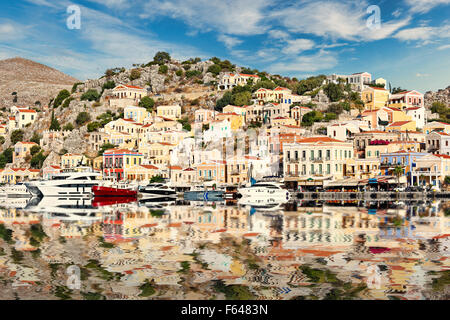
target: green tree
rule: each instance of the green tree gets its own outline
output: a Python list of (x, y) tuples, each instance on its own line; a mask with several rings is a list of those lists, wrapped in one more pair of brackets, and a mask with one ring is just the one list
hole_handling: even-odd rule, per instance
[(59, 131), (61, 129), (60, 126), (59, 122), (56, 117), (55, 119), (54, 112), (55, 111), (52, 111), (51, 122), (49, 130), (50, 128), (50, 130)]
[(230, 91), (226, 91), (228, 92), (225, 92), (222, 98), (216, 101), (216, 106), (215, 108), (216, 110), (221, 112), (225, 106), (232, 104), (233, 98), (232, 94)]
[(1, 136), (0, 137), (0, 145), (3, 145), (5, 142), (5, 137)]
[(90, 121), (90, 117), (89, 113), (85, 112), (80, 112), (77, 117), (75, 121), (77, 125), (81, 126), (85, 124), (89, 121)]
[(37, 154), (33, 156), (30, 162), (31, 167), (35, 169), (41, 169), (46, 158), (42, 151)]
[(93, 89), (90, 89), (82, 95), (81, 98), (82, 101), (95, 101), (99, 99), (100, 97), (100, 95), (97, 90)]
[(41, 149), (40, 146), (36, 145), (35, 145), (31, 147), (30, 152), (32, 156), (33, 156), (38, 153)]
[(103, 86), (102, 85), (103, 90), (112, 89), (116, 88), (114, 87), (116, 86), (114, 81), (112, 80), (108, 80), (110, 81), (105, 82)]
[(323, 119), (323, 115), (321, 112), (317, 111), (312, 111), (310, 112), (305, 114), (302, 119), (302, 126), (311, 126), (314, 122), (318, 122), (322, 120)]
[(180, 120), (177, 121), (183, 125), (183, 130), (190, 131), (191, 131), (191, 123), (190, 125), (189, 121), (188, 117), (186, 117)]
[(446, 176), (444, 180), (444, 184), (446, 185), (450, 185), (450, 176)]
[(80, 82), (77, 82), (79, 83), (75, 83), (72, 88), (71, 92), (72, 94), (76, 92), (78, 86), (84, 83)]
[(337, 120), (335, 119), (337, 119), (337, 115), (334, 113), (326, 113), (325, 115), (325, 119), (324, 117), (325, 121)]
[(54, 108), (58, 108), (64, 100), (71, 96), (70, 95), (69, 91), (64, 89), (65, 90), (61, 90), (55, 99), (53, 104)]
[(147, 96), (144, 96), (139, 103), (139, 106), (147, 109), (148, 112), (152, 112), (154, 107), (155, 103), (153, 99)]
[(251, 100), (251, 93), (247, 91), (246, 91), (236, 94), (233, 98), (233, 104), (237, 106), (249, 105)]
[(181, 69), (176, 71), (176, 75), (179, 77), (182, 77), (183, 76), (183, 72)]
[(153, 59), (153, 63), (154, 62), (160, 65), (171, 61), (171, 57), (169, 53), (160, 51), (156, 53)]
[(16, 130), (12, 132), (11, 135), (10, 139), (12, 144), (14, 145), (18, 142), (23, 140), (24, 136), (24, 131), (20, 130)]
[(141, 76), (141, 72), (137, 69), (132, 69), (130, 73), (130, 74), (129, 78), (131, 81), (139, 79)]
[(195, 70), (188, 70), (187, 72), (186, 70), (185, 76), (186, 74), (186, 78), (191, 79), (189, 78), (196, 77), (202, 74), (201, 71)]
[(63, 127), (63, 131), (71, 131), (75, 128), (74, 127), (72, 123), (68, 123)]
[(102, 156), (105, 151), (111, 149), (115, 148), (117, 146), (109, 143), (106, 143), (101, 146), (99, 151), (98, 152), (98, 156)]
[(221, 72), (222, 68), (221, 69), (220, 65), (215, 64), (211, 66), (210, 66), (207, 71), (215, 75), (217, 75)]
[(150, 183), (158, 183), (163, 182), (166, 180), (160, 175), (155, 175), (157, 176), (153, 176), (150, 180)]
[(87, 128), (88, 132), (92, 132), (97, 131), (97, 129), (101, 127), (101, 124), (98, 122), (95, 121), (90, 123), (87, 126)]
[(397, 178), (397, 183), (399, 186), (400, 182), (400, 178), (404, 173), (403, 168), (400, 166), (396, 166), (394, 169), (393, 173)]
[(70, 98), (67, 98), (64, 102), (62, 106), (63, 109), (68, 108), (70, 105), (71, 101), (75, 100), (76, 99), (72, 97), (68, 97)]
[(344, 93), (342, 87), (339, 85), (334, 83), (330, 83), (324, 87), (324, 92), (332, 102), (336, 102), (340, 100), (344, 97)]
[(168, 66), (163, 64), (164, 65), (160, 65), (158, 73), (159, 72), (161, 74), (167, 74), (168, 72)]

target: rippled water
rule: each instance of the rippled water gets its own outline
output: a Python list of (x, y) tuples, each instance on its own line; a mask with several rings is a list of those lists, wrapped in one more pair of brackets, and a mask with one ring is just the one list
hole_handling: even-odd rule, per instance
[(449, 203), (441, 202), (416, 203), (368, 202), (322, 203), (314, 202), (292, 203), (286, 206), (260, 210), (231, 203), (128, 203), (116, 204), (94, 201), (60, 201), (52, 199), (28, 203), (22, 199), (6, 199), (0, 212), (0, 299), (446, 299), (450, 298), (449, 252), (450, 236)]

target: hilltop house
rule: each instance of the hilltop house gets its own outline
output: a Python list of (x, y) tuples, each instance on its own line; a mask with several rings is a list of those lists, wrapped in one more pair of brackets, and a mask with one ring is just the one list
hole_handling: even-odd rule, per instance
[(444, 132), (434, 131), (427, 135), (426, 140), (426, 150), (431, 153), (436, 154), (450, 155), (450, 134)]
[(390, 94), (388, 90), (382, 88), (374, 87), (369, 87), (371, 86), (364, 88), (361, 94), (361, 98), (364, 103), (366, 111), (367, 110), (375, 110), (380, 109), (386, 105), (388, 103)]
[(390, 99), (389, 100), (389, 106), (399, 109), (403, 110), (403, 109), (411, 107), (424, 107), (424, 95), (419, 92), (414, 90), (412, 91), (406, 91), (391, 95)]
[(247, 84), (250, 79), (252, 79), (254, 84), (261, 80), (260, 76), (255, 75), (239, 73), (225, 73), (220, 76), (220, 79), (218, 85), (218, 90), (220, 91), (232, 89), (236, 86), (243, 86)]
[(8, 127), (10, 132), (17, 129), (22, 129), (32, 124), (36, 121), (37, 117), (37, 112), (34, 110), (30, 109), (26, 107), (22, 107), (12, 106), (11, 111), (12, 117), (9, 118), (9, 123)]
[(17, 142), (14, 147), (13, 158), (13, 163), (17, 162), (15, 161), (25, 160), (26, 157), (31, 157), (31, 149), (33, 146), (37, 146), (39, 145), (33, 142)]
[(117, 85), (112, 91), (112, 95), (108, 97), (108, 103), (110, 107), (123, 108), (130, 106), (137, 106), (140, 100), (145, 96), (147, 96), (147, 91), (143, 88), (138, 86), (126, 85)]
[(157, 109), (157, 115), (158, 117), (167, 118), (173, 120), (177, 120), (181, 118), (181, 107), (178, 105), (169, 105), (167, 106), (158, 106)]

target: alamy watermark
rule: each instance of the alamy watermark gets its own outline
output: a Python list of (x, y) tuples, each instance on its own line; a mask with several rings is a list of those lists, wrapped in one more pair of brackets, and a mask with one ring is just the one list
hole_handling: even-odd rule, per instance
[(67, 7), (67, 14), (69, 14), (69, 16), (66, 21), (67, 28), (71, 30), (77, 29), (81, 29), (81, 9), (79, 6), (75, 5), (71, 5)]
[(366, 13), (372, 15), (367, 19), (366, 24), (367, 28), (371, 30), (379, 30), (381, 27), (381, 10), (379, 6), (375, 5), (372, 5), (367, 8)]
[(72, 265), (67, 268), (66, 273), (69, 276), (66, 282), (67, 287), (72, 290), (80, 290), (81, 288), (81, 274), (80, 269), (78, 266)]

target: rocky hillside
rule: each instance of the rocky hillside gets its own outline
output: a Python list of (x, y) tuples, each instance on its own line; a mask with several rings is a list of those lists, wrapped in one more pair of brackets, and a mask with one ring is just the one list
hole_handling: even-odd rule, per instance
[[(39, 101), (42, 106), (48, 105), (50, 100), (55, 97), (58, 92), (63, 89), (71, 89), (73, 84), (79, 81), (78, 80), (59, 71), (39, 63), (18, 57), (10, 59), (0, 60), (0, 108), (8, 107), (15, 105), (33, 106)], [(15, 97), (17, 97), (17, 102), (14, 102)], [(17, 96), (12, 94), (17, 92)]]
[(436, 92), (434, 92), (430, 91), (426, 93), (424, 97), (425, 99), (425, 107), (430, 108), (434, 102), (439, 102), (443, 103), (449, 107), (450, 107), (450, 86), (449, 86), (445, 89), (441, 89)]

